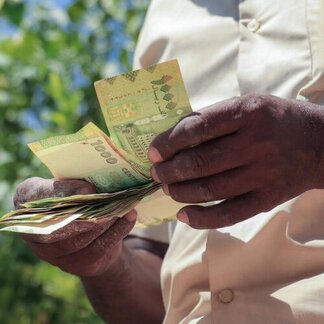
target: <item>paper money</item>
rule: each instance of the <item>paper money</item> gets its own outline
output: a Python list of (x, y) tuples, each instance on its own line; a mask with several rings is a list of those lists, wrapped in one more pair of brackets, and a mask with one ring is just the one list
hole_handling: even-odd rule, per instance
[[(161, 186), (150, 178), (150, 163), (147, 157), (147, 150), (155, 136), (173, 126), (182, 118), (190, 113), (191, 109), (177, 61), (173, 60), (143, 69), (126, 73), (116, 77), (96, 82), (95, 88), (109, 132), (110, 138), (94, 124), (90, 123), (74, 134), (49, 138), (28, 145), (35, 154), (49, 169), (56, 179), (83, 179), (89, 181), (97, 188), (98, 194), (73, 196), (61, 198), (54, 197), (26, 203), (18, 210), (13, 211), (0, 218), (0, 231), (4, 230), (36, 234), (49, 234), (77, 219), (87, 221), (105, 218), (121, 217), (138, 205), (139, 214), (137, 221), (139, 226), (157, 225), (175, 218), (174, 213), (176, 205), (170, 198), (165, 199), (161, 189), (158, 194), (153, 195)], [(159, 201), (164, 206), (158, 206), (155, 202)], [(143, 209), (140, 202), (144, 198)]]
[(108, 128), (112, 139), (117, 145), (144, 163), (149, 163), (147, 156), (148, 147), (152, 141), (156, 136), (174, 125), (182, 118), (192, 112), (188, 97), (185, 88), (178, 63), (175, 59), (164, 63), (151, 66), (147, 68), (126, 73), (119, 76), (95, 82), (95, 87), (100, 105)]
[(123, 150), (116, 147), (108, 137), (96, 126), (91, 122), (75, 134), (63, 136), (54, 137), (29, 144), (30, 148), (36, 155), (49, 169), (55, 178), (60, 179), (68, 178), (73, 179), (83, 179), (93, 183), (99, 192), (112, 192), (121, 190), (142, 184), (147, 182), (151, 179), (136, 171), (127, 160), (122, 157)]
[(57, 217), (54, 217), (50, 220), (46, 220), (38, 224), (30, 222), (16, 222), (4, 224), (0, 227), (0, 231), (9, 231), (14, 232), (31, 234), (46, 235), (51, 234), (55, 231), (67, 225), (73, 221), (79, 218), (83, 214), (73, 213), (75, 214), (63, 215), (57, 214)]
[[(68, 224), (76, 219), (83, 220), (96, 220), (102, 218), (111, 219), (117, 217), (121, 217), (135, 207), (141, 199), (153, 193), (161, 187), (159, 183), (151, 182), (150, 183), (113, 193), (109, 193), (82, 195), (78, 195), (56, 198), (47, 198), (36, 201), (28, 202), (22, 205), (23, 208), (12, 211), (3, 217), (0, 221), (0, 231), (13, 231), (34, 234), (50, 234), (54, 231)], [(138, 218), (138, 225), (156, 225), (156, 218), (145, 219), (145, 224)], [(164, 222), (161, 218), (160, 223)]]

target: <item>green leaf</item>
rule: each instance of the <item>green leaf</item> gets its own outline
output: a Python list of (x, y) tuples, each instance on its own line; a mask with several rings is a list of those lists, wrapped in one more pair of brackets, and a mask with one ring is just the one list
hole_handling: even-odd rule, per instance
[(11, 1), (5, 1), (4, 6), (2, 10), (2, 15), (6, 16), (7, 19), (13, 24), (17, 26), (20, 26), (22, 22), (24, 15), (25, 9), (25, 5), (23, 2)]
[(84, 14), (85, 12), (86, 7), (83, 2), (84, 1), (75, 1), (75, 3), (70, 6), (68, 10), (68, 13), (71, 21), (76, 22), (80, 20)]
[(52, 71), (49, 75), (48, 92), (49, 95), (55, 100), (60, 100), (61, 98), (64, 94), (62, 82), (60, 77), (57, 73), (53, 72)]

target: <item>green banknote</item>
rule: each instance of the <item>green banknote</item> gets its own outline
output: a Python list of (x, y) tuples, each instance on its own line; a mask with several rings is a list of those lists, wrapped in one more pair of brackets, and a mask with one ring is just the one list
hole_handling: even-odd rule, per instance
[(147, 153), (149, 145), (156, 136), (174, 125), (182, 118), (187, 115), (192, 111), (182, 78), (178, 63), (175, 59), (167, 62), (151, 66), (147, 68), (130, 72), (111, 78), (95, 82), (95, 87), (103, 114), (112, 139), (117, 145), (144, 163), (148, 163)]

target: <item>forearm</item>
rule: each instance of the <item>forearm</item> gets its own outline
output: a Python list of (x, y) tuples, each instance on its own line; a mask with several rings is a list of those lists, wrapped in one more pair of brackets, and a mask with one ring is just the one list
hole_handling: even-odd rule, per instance
[(318, 106), (318, 117), (320, 120), (320, 126), (318, 130), (318, 139), (320, 143), (318, 146), (318, 151), (320, 167), (319, 168), (320, 184), (319, 188), (323, 189), (324, 187), (324, 107), (323, 105), (319, 105), (321, 106)]
[[(309, 132), (306, 131), (304, 134), (306, 137), (310, 136), (314, 144), (314, 154), (315, 158), (318, 162), (318, 182), (316, 188), (320, 189), (324, 189), (324, 106), (311, 103), (302, 102), (304, 105), (303, 109), (305, 110), (306, 121), (308, 125)], [(312, 112), (312, 114), (309, 113)]]
[(119, 258), (103, 276), (84, 278), (81, 279), (87, 294), (96, 312), (107, 322), (120, 324), (127, 323), (161, 323), (163, 319), (164, 313), (160, 284), (160, 270), (162, 261), (161, 258), (147, 251), (130, 249), (124, 245), (123, 250)]

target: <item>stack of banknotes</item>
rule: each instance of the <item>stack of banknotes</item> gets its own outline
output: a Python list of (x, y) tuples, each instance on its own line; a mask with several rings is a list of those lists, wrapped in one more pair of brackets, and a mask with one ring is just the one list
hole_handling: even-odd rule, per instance
[[(103, 218), (121, 217), (135, 207), (143, 198), (150, 199), (151, 195), (160, 188), (159, 184), (154, 182), (150, 175), (150, 163), (147, 157), (148, 148), (155, 136), (173, 126), (181, 119), (192, 112), (177, 60), (170, 61), (95, 82), (95, 88), (108, 130), (109, 136), (92, 123), (88, 124), (75, 134), (53, 137), (29, 144), (29, 147), (34, 153), (49, 169), (56, 179), (83, 179), (92, 183), (98, 189), (96, 194), (48, 198), (26, 203), (20, 209), (9, 212), (0, 219), (0, 231), (10, 231), (35, 234), (49, 234), (65, 226), (76, 219), (89, 221)], [(139, 215), (137, 220), (138, 224), (147, 226), (160, 224), (171, 219), (167, 217), (157, 217), (153, 213), (151, 217), (143, 217)]]

